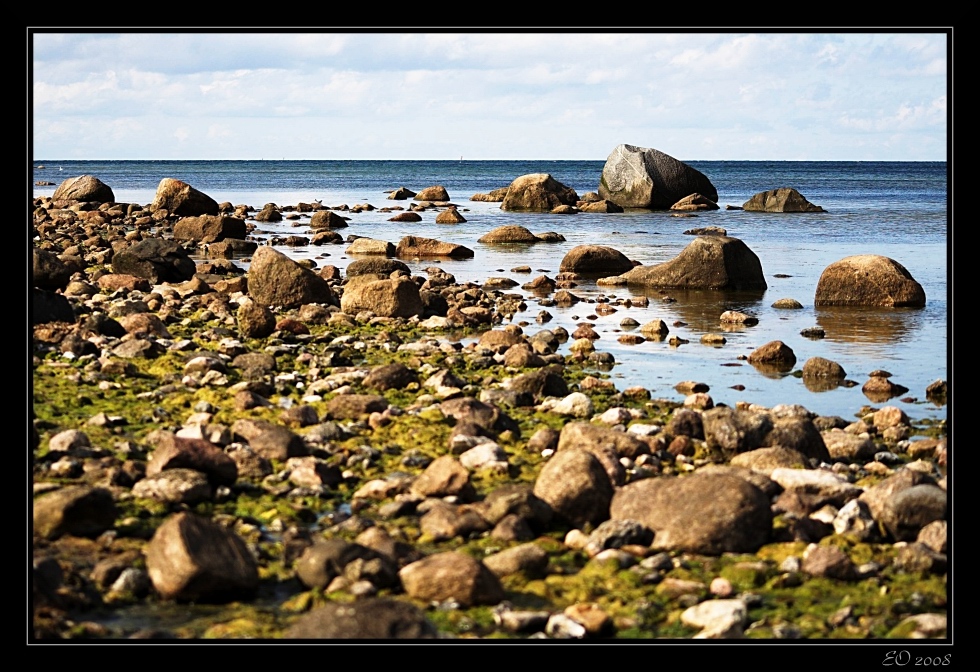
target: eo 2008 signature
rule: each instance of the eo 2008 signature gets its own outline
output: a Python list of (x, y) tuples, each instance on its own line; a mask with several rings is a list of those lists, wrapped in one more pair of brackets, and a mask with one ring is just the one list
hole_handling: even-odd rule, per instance
[(882, 663), (883, 666), (889, 666), (894, 665), (903, 666), (911, 664), (915, 666), (947, 666), (951, 664), (951, 654), (946, 654), (943, 656), (913, 656), (908, 650), (893, 650), (886, 653), (885, 657)]

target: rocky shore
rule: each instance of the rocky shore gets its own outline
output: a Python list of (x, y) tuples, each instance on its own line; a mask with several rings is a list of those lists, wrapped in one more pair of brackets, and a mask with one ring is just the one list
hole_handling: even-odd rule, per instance
[[(618, 388), (600, 369), (612, 360), (587, 333), (547, 328), (547, 319), (522, 320), (522, 297), (493, 282), (461, 283), (436, 265), (417, 277), (398, 258), (465, 258), (467, 249), (413, 236), (391, 249), (356, 240), (361, 254), (346, 269), (310, 267), (248, 237), (256, 222), (301, 213), (324, 245), (347, 225), (341, 214), (319, 204), (264, 208), (218, 203), (178, 180), (163, 180), (154, 204), (119, 204), (97, 179), (75, 178), (33, 205), (32, 396), (29, 442), (33, 454), (32, 636), (40, 641), (71, 639), (395, 638), (574, 639), (814, 639), (947, 638), (947, 425), (921, 423), (886, 401), (896, 395), (886, 371), (872, 378), (883, 403), (858, 409), (852, 418), (819, 416), (800, 406), (715, 406), (705, 385), (676, 374), (684, 403), (655, 398), (643, 387)], [(559, 302), (576, 300), (569, 281), (600, 269), (609, 284), (644, 282), (703, 283), (705, 287), (764, 285), (751, 249), (713, 230), (696, 238), (689, 253), (704, 267), (717, 257), (725, 273), (689, 272), (682, 256), (663, 267), (639, 268), (612, 248), (575, 249), (562, 262), (562, 273), (527, 283)], [(899, 264), (871, 256), (848, 259), (842, 277), (857, 267), (891, 282), (885, 299), (828, 276), (826, 302), (883, 301), (880, 305), (921, 305), (925, 296)], [(775, 342), (752, 354), (752, 365), (793, 368), (795, 359)], [(547, 241), (550, 236), (514, 226), (487, 234), (489, 240)], [(845, 375), (835, 363), (807, 361), (801, 375), (836, 380)], [(551, 176), (524, 176), (514, 210), (534, 208), (533, 186)], [(563, 186), (555, 182), (547, 208), (583, 206)], [(463, 216), (435, 191), (420, 207)], [(665, 326), (649, 324), (640, 333), (662, 339)], [(945, 400), (945, 382), (926, 393)], [(249, 258), (247, 274), (234, 261)]]

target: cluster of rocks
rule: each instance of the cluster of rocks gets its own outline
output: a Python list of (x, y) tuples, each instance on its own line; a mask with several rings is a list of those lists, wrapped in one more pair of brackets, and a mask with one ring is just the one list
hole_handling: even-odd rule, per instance
[[(446, 635), (434, 615), (491, 605), (494, 623), (477, 633), (560, 638), (609, 637), (641, 626), (640, 606), (618, 607), (599, 590), (568, 599), (543, 587), (574, 583), (577, 574), (629, 572), (668, 611), (645, 630), (646, 637), (677, 621), (689, 636), (736, 639), (761, 626), (772, 638), (788, 632), (750, 619), (770, 590), (820, 580), (888, 582), (894, 572), (944, 578), (947, 565), (946, 439), (913, 437), (918, 430), (899, 408), (868, 410), (855, 422), (815, 415), (800, 406), (715, 406), (706, 385), (685, 380), (683, 405), (653, 399), (645, 388), (616, 389), (611, 381), (584, 374), (582, 363), (610, 362), (611, 355), (594, 350), (595, 332), (499, 327), (525, 307), (521, 295), (457, 280), (436, 266), (417, 277), (397, 258), (461, 254), (432, 240), (407, 237), (394, 251), (354, 260), (343, 275), (333, 266), (314, 272), (267, 245), (255, 248), (247, 276), (231, 263), (194, 263), (178, 240), (214, 245), (248, 235), (243, 219), (176, 180), (165, 180), (150, 208), (91, 203), (110, 194), (76, 179), (51, 201), (36, 204), (32, 311), (35, 397), (30, 443), (34, 454), (34, 636), (178, 636), (166, 630), (118, 633), (96, 622), (97, 610), (165, 600), (192, 603), (254, 602), (273, 583), (293, 595), (280, 627), (257, 636), (309, 638), (428, 638)], [(700, 258), (707, 286), (759, 287), (759, 260), (737, 239), (708, 234), (658, 271), (662, 282), (691, 283), (686, 257)], [(576, 298), (558, 285), (580, 274), (629, 278), (641, 268), (612, 248), (582, 245), (564, 256), (559, 279), (532, 281), (559, 302)], [(945, 602), (932, 593), (916, 615), (900, 610), (880, 617), (886, 629), (944, 637)], [(757, 553), (764, 548), (784, 550), (734, 567), (755, 577), (746, 585), (721, 576), (691, 579), (695, 558)], [(529, 244), (551, 239), (516, 226), (488, 233), (480, 244)], [(755, 365), (794, 366), (793, 351), (775, 341), (747, 357)], [(804, 380), (841, 379), (847, 374), (834, 362), (807, 360)], [(510, 602), (535, 580), (548, 608), (527, 610)], [(867, 616), (850, 610), (821, 627), (860, 630)], [(71, 400), (122, 413), (57, 407), (66, 382)], [(478, 336), (468, 346), (441, 336), (451, 326)], [(641, 333), (663, 339), (667, 325), (645, 324)], [(908, 292), (880, 281), (899, 306)], [(874, 549), (873, 560), (851, 558), (851, 548)], [(745, 324), (752, 317), (727, 312), (722, 321)]]

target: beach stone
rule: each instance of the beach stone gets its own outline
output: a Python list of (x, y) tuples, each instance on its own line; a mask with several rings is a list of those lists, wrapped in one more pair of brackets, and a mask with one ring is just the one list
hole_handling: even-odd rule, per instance
[(915, 541), (921, 529), (935, 521), (945, 520), (947, 513), (947, 493), (936, 485), (928, 484), (920, 484), (897, 491), (885, 500), (877, 518), (896, 541)]
[(906, 468), (898, 471), (876, 484), (865, 489), (860, 495), (860, 500), (867, 504), (872, 516), (877, 520), (881, 519), (887, 502), (893, 495), (905, 489), (920, 485), (935, 485), (935, 480), (928, 475), (915, 470)]
[(416, 236), (406, 236), (401, 239), (396, 247), (395, 256), (402, 258), (431, 258), (446, 257), (454, 259), (472, 258), (474, 254), (472, 250), (462, 245)]
[(767, 343), (750, 353), (748, 360), (750, 364), (775, 365), (782, 368), (789, 369), (795, 364), (796, 358), (791, 348), (779, 340)]
[(598, 245), (580, 245), (571, 249), (562, 259), (559, 270), (564, 273), (571, 272), (590, 275), (600, 275), (605, 276), (623, 273), (633, 268), (633, 263), (622, 253), (612, 248)]
[(751, 211), (780, 213), (797, 212), (825, 212), (822, 207), (812, 204), (795, 189), (791, 188), (779, 188), (755, 194), (741, 206), (746, 211)]
[(505, 598), (505, 594), (499, 579), (483, 563), (464, 553), (451, 551), (431, 555), (423, 559), (405, 566), (399, 572), (399, 577), (406, 594), (415, 599), (427, 602), (453, 600), (463, 607), (479, 605), (495, 605)]
[(504, 225), (493, 229), (479, 238), (477, 242), (485, 244), (535, 243), (540, 241), (530, 230), (522, 226), (512, 225)]
[(476, 193), (471, 196), (470, 200), (474, 201), (489, 202), (503, 202), (509, 187), (500, 187), (502, 188), (495, 189), (488, 193)]
[(225, 215), (202, 215), (191, 217), (185, 217), (177, 221), (174, 226), (173, 237), (177, 240), (189, 240), (201, 243), (212, 243), (224, 240), (228, 238), (243, 239), (247, 236), (245, 220), (236, 217)]
[(268, 246), (261, 246), (253, 256), (248, 274), (248, 288), (250, 297), (257, 303), (268, 306), (295, 307), (308, 303), (321, 303), (336, 304), (336, 298), (328, 283), (315, 273), (303, 267), (284, 254)]
[[(351, 255), (382, 255), (388, 257), (394, 256), (396, 251), (395, 247), (392, 243), (381, 240), (366, 238), (359, 238), (355, 240), (346, 248), (345, 253)], [(348, 277), (350, 275), (348, 270)]]
[(475, 493), (469, 481), (469, 471), (454, 457), (450, 455), (444, 455), (435, 459), (412, 484), (411, 490), (414, 494), (424, 497), (442, 497), (452, 495), (457, 496), (464, 500), (473, 500)]
[(377, 640), (400, 639), (436, 639), (439, 633), (434, 625), (426, 619), (424, 612), (413, 604), (390, 598), (367, 598), (349, 602), (332, 602), (313, 610), (299, 618), (285, 633), (286, 639), (313, 639), (336, 640), (359, 639)]
[(33, 533), (46, 539), (53, 539), (66, 535), (85, 537), (95, 537), (113, 527), (117, 513), (111, 492), (104, 488), (97, 488), (86, 485), (77, 485), (64, 487), (36, 498), (33, 503)]
[(275, 332), (276, 322), (275, 316), (269, 308), (253, 301), (249, 301), (241, 305), (237, 313), (237, 324), (240, 331), (245, 338), (264, 338)]
[(348, 227), (347, 221), (341, 216), (330, 210), (319, 210), (312, 215), (310, 224), (310, 228), (316, 231), (326, 229), (331, 229), (344, 228)]
[(591, 416), (593, 412), (593, 405), (591, 399), (586, 395), (580, 392), (575, 392), (568, 395), (556, 403), (550, 410), (559, 415), (582, 418)]
[(179, 180), (171, 178), (163, 178), (157, 188), (153, 202), (149, 206), (149, 211), (166, 210), (170, 215), (187, 216), (210, 215), (219, 215), (219, 209), (216, 201), (188, 184)]
[(670, 210), (679, 211), (706, 211), (720, 209), (715, 201), (698, 193), (693, 193), (680, 199), (670, 207)]
[(327, 416), (335, 420), (356, 420), (375, 412), (383, 412), (390, 406), (385, 398), (379, 395), (363, 394), (343, 394), (333, 397), (327, 404)]
[[(383, 558), (376, 551), (357, 543), (352, 543), (339, 538), (320, 539), (304, 549), (295, 564), (296, 575), (306, 588), (324, 590), (337, 576), (343, 576), (348, 565), (357, 560), (374, 560)], [(388, 586), (394, 582), (397, 568), (389, 558), (382, 561), (387, 566)]]
[(257, 564), (244, 541), (233, 532), (212, 521), (184, 511), (170, 517), (161, 524), (146, 547), (146, 567), (156, 591), (165, 599), (218, 603), (251, 598), (258, 588), (259, 580)]
[(742, 453), (765, 445), (764, 440), (773, 427), (773, 420), (766, 414), (740, 410), (729, 407), (716, 407), (701, 414), (705, 439), (709, 447), (721, 449), (727, 454)]
[(146, 279), (153, 284), (168, 282), (183, 282), (193, 278), (197, 267), (184, 248), (174, 241), (161, 238), (148, 238), (115, 253), (112, 258), (113, 273), (126, 274)]
[(856, 579), (856, 568), (854, 564), (845, 552), (836, 546), (818, 546), (814, 545), (807, 548), (803, 556), (801, 570), (809, 575), (842, 580)]
[(380, 317), (409, 317), (422, 314), (424, 308), (418, 287), (415, 283), (405, 277), (382, 280), (377, 280), (373, 275), (359, 275), (348, 278), (341, 299), (341, 309), (352, 316), (362, 311), (369, 311)]
[(146, 476), (153, 476), (165, 470), (178, 468), (193, 469), (206, 475), (212, 486), (233, 485), (237, 479), (237, 467), (233, 459), (226, 454), (222, 448), (206, 440), (183, 438), (166, 431), (160, 431), (153, 434), (155, 447), (146, 467)]
[(193, 505), (211, 499), (214, 490), (209, 483), (205, 474), (197, 470), (184, 468), (173, 468), (152, 475), (148, 475), (135, 483), (132, 489), (133, 496), (140, 498), (150, 499), (170, 504), (184, 504)]
[(597, 213), (621, 213), (625, 211), (623, 207), (607, 199), (599, 199), (596, 193), (596, 201), (590, 201), (580, 200), (576, 206), (580, 212)]
[(920, 284), (914, 279), (906, 268), (893, 259), (879, 255), (852, 255), (826, 266), (819, 279), (815, 295), (815, 306), (924, 307), (926, 302), (925, 292)]
[(613, 496), (613, 486), (607, 473), (600, 461), (588, 451), (573, 447), (555, 453), (544, 466), (535, 482), (533, 491), (534, 495), (549, 505), (556, 516), (578, 527), (588, 524), (596, 525), (609, 518), (609, 503)]
[(259, 222), (280, 222), (283, 218), (278, 206), (274, 203), (266, 203), (259, 212), (255, 214), (254, 219)]
[(413, 198), (417, 201), (426, 201), (445, 202), (450, 200), (449, 195), (445, 187), (440, 185), (434, 185), (420, 190)]
[(382, 365), (372, 368), (362, 382), (364, 387), (383, 391), (391, 389), (403, 389), (414, 382), (418, 382), (418, 376), (416, 372), (401, 363), (391, 363), (393, 364)]
[(729, 289), (762, 290), (767, 288), (760, 260), (741, 240), (725, 236), (698, 236), (675, 258), (665, 263), (652, 266), (638, 266), (624, 273), (620, 277), (626, 284), (650, 287), (670, 287), (696, 289)]
[(454, 205), (439, 213), (436, 217), (435, 222), (438, 224), (455, 224), (464, 223), (467, 221)]
[(380, 279), (389, 278), (394, 272), (403, 272), (407, 275), (411, 274), (410, 268), (403, 262), (394, 259), (380, 258), (374, 258), (358, 259), (351, 262), (347, 265), (346, 274), (348, 278), (361, 275), (376, 275)]
[(748, 608), (743, 600), (737, 599), (716, 599), (702, 602), (686, 609), (681, 615), (681, 622), (690, 627), (701, 628), (700, 632), (693, 639), (739, 639), (743, 637), (745, 624), (748, 618)]
[(73, 201), (110, 203), (116, 201), (111, 188), (93, 175), (84, 175), (66, 179), (56, 188), (52, 197), (52, 201)]
[(32, 247), (32, 285), (37, 288), (50, 291), (63, 290), (68, 286), (71, 278), (71, 272), (68, 267), (57, 255), (50, 251)]
[(572, 448), (578, 448), (594, 452), (598, 449), (602, 450), (611, 449), (616, 455), (633, 459), (650, 452), (648, 444), (635, 436), (622, 431), (585, 422), (570, 422), (563, 427), (560, 433), (557, 448), (558, 452)]
[(388, 221), (397, 222), (418, 222), (422, 221), (422, 216), (413, 211), (407, 211), (398, 213), (388, 219)]
[(410, 190), (403, 186), (396, 189), (391, 192), (387, 198), (390, 200), (406, 200), (415, 197), (417, 193)]
[(810, 357), (804, 364), (802, 368), (803, 379), (826, 379), (834, 381), (841, 381), (846, 377), (846, 373), (842, 366), (834, 361), (819, 357)]
[(758, 318), (739, 311), (726, 311), (721, 314), (719, 319), (721, 323), (730, 324), (739, 324), (749, 326), (758, 324)]
[(771, 306), (771, 307), (778, 309), (789, 309), (793, 310), (802, 309), (803, 305), (797, 300), (790, 298), (784, 298), (776, 300)]
[(550, 174), (542, 173), (522, 175), (515, 179), (508, 188), (501, 206), (501, 210), (518, 211), (528, 211), (549, 212), (559, 205), (575, 205), (579, 199), (575, 190), (555, 180)]
[(808, 467), (807, 457), (794, 449), (782, 446), (773, 446), (760, 448), (737, 454), (730, 461), (731, 466), (751, 469), (769, 475), (775, 468), (804, 469)]
[(808, 500), (807, 504), (813, 511), (829, 503), (839, 508), (862, 494), (862, 489), (848, 482), (844, 477), (826, 470), (787, 468), (779, 467), (772, 470), (769, 474), (769, 478), (774, 481), (788, 493), (794, 493)]
[(544, 577), (547, 571), (548, 561), (548, 555), (539, 545), (532, 543), (525, 543), (499, 552), (486, 557), (483, 561), (486, 567), (498, 577), (508, 576), (519, 572), (532, 579), (539, 579)]
[(614, 520), (635, 520), (654, 531), (653, 550), (676, 550), (713, 555), (729, 552), (754, 552), (769, 540), (773, 523), (769, 499), (761, 490), (742, 478), (727, 474), (695, 473), (688, 476), (670, 479), (657, 478), (645, 479), (628, 484), (617, 490), (610, 504), (610, 518)]
[(602, 171), (598, 192), (599, 197), (613, 202), (625, 208), (667, 209), (684, 197), (698, 192), (711, 201), (717, 201), (717, 191), (708, 178), (692, 167), (656, 149), (639, 147), (622, 143), (615, 148), (608, 157)]
[(908, 388), (893, 382), (888, 378), (884, 376), (878, 376), (872, 375), (867, 382), (865, 382), (861, 389), (868, 398), (877, 403), (883, 403), (892, 398), (899, 396), (908, 392)]

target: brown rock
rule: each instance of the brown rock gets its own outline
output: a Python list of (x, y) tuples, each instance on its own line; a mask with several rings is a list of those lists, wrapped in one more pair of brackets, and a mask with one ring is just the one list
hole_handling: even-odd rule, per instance
[(763, 290), (767, 288), (760, 260), (741, 240), (725, 236), (697, 236), (676, 258), (664, 263), (652, 266), (639, 266), (622, 274), (621, 278), (629, 285), (653, 287), (674, 287), (694, 289), (730, 289)]
[(821, 275), (816, 288), (815, 306), (924, 307), (926, 300), (923, 288), (911, 275), (906, 268), (893, 259), (878, 255), (857, 255), (844, 258), (828, 266)]
[(183, 601), (224, 602), (253, 596), (258, 586), (259, 580), (257, 564), (243, 540), (233, 532), (212, 521), (184, 512), (170, 517), (159, 527), (146, 548), (146, 566), (155, 589), (163, 598)]
[(789, 188), (780, 188), (758, 193), (752, 196), (749, 201), (745, 202), (742, 207), (745, 211), (778, 212), (782, 213), (795, 212), (824, 212), (824, 208), (812, 204), (795, 189)]
[(454, 600), (464, 607), (483, 604), (492, 605), (504, 599), (504, 592), (499, 580), (485, 565), (467, 554), (456, 552), (445, 552), (436, 554), (408, 565), (398, 573), (406, 593), (414, 599), (425, 601), (437, 601)]
[(501, 206), (501, 210), (548, 212), (560, 205), (575, 205), (578, 200), (576, 192), (557, 181), (548, 174), (540, 173), (526, 175), (516, 178), (509, 187)]
[(285, 255), (268, 246), (261, 246), (253, 256), (248, 274), (248, 287), (251, 298), (258, 303), (267, 306), (295, 307), (308, 303), (323, 303), (336, 304), (336, 299), (328, 283), (312, 271), (303, 267)]

